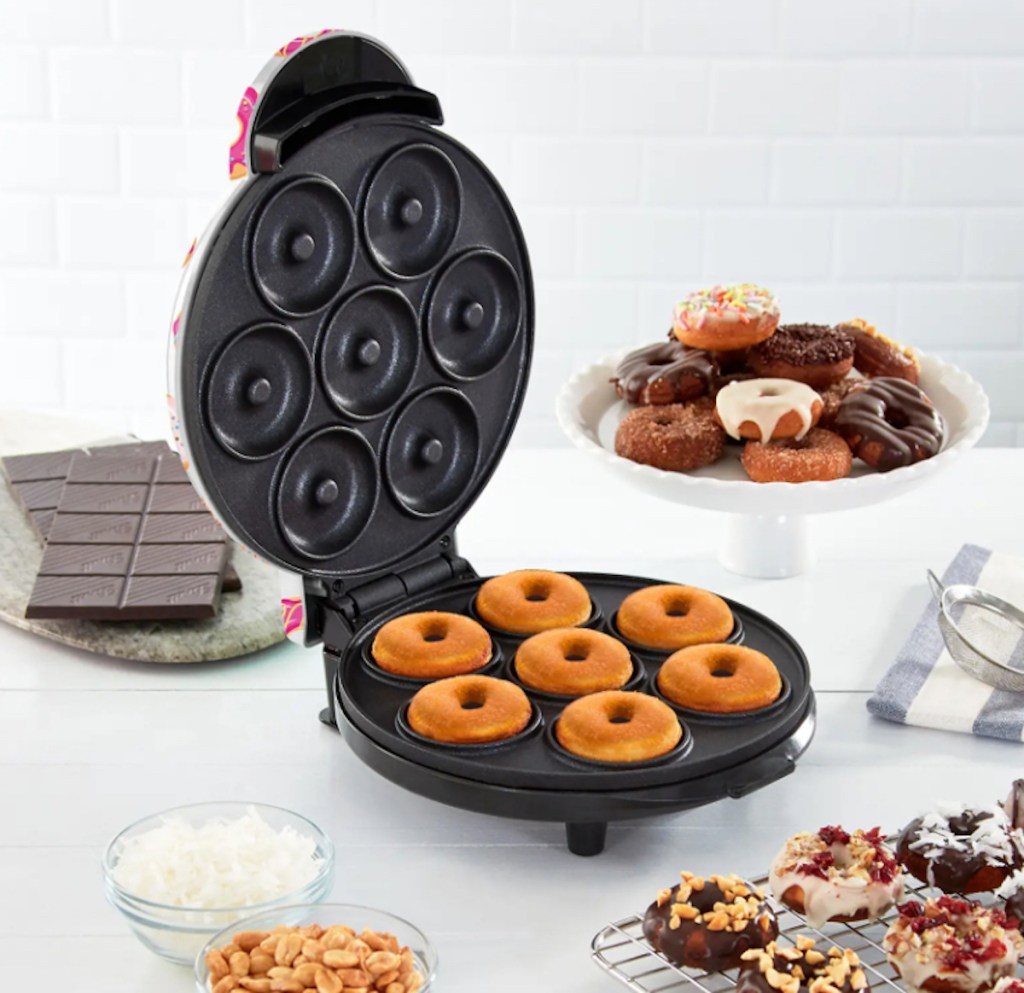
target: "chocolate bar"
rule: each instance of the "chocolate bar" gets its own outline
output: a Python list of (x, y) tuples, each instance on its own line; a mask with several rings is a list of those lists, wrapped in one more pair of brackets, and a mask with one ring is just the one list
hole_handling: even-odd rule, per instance
[(49, 531), (42, 563), (25, 613), (28, 618), (76, 618), (96, 620), (139, 620), (200, 619), (214, 616), (219, 603), (222, 574), (228, 551), (225, 533), (207, 511), (189, 483), (177, 457), (165, 449), (111, 452), (104, 449), (72, 453), (64, 484)]
[[(12, 491), (25, 510), (29, 521), (37, 535), (45, 542), (48, 536), (62, 491), (74, 456), (79, 453), (88, 451), (110, 455), (129, 455), (147, 452), (171, 456), (171, 449), (164, 441), (137, 442), (86, 449), (75, 449), (5, 457), (1, 461)], [(243, 586), (235, 568), (228, 562), (225, 566), (221, 591), (227, 593), (240, 591)]]

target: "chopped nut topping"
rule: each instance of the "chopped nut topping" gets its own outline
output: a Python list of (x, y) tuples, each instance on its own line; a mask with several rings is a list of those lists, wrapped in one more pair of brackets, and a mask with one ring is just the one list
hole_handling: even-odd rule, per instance
[(808, 949), (805, 953), (805, 960), (810, 965), (819, 965), (825, 961), (825, 955), (819, 951), (812, 949)]
[(664, 906), (671, 898), (671, 889), (663, 889), (658, 892), (656, 902), (658, 907)]
[(795, 940), (796, 946), (800, 951), (806, 951), (813, 948), (815, 944), (815, 940), (805, 935), (798, 935)]

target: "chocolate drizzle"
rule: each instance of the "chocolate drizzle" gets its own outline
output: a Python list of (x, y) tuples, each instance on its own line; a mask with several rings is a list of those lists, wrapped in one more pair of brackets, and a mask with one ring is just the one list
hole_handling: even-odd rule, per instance
[(922, 390), (905, 380), (892, 377), (883, 377), (866, 382), (865, 386), (852, 392), (842, 400), (835, 422), (835, 428), (850, 444), (855, 454), (863, 458), (862, 445), (877, 449), (866, 460), (880, 471), (888, 471), (934, 456), (941, 448), (945, 433), (942, 419)]
[(718, 367), (712, 355), (704, 350), (688, 348), (673, 339), (666, 342), (654, 344), (629, 353), (620, 363), (612, 380), (620, 396), (629, 402), (657, 405), (679, 402), (705, 395), (714, 381)]

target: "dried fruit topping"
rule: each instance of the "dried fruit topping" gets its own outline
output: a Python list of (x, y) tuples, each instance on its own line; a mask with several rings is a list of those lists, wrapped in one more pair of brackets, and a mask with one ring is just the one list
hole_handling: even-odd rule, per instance
[(826, 845), (830, 845), (834, 844), (845, 845), (849, 844), (851, 835), (840, 826), (825, 826), (818, 830), (818, 835)]

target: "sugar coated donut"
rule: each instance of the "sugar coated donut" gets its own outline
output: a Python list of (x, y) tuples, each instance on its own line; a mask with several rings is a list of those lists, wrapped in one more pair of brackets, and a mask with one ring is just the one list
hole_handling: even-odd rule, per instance
[(888, 471), (930, 458), (941, 450), (945, 434), (944, 422), (928, 398), (918, 386), (899, 378), (885, 377), (870, 380), (852, 391), (842, 400), (833, 427), (847, 442), (854, 455), (878, 471)]
[(724, 351), (747, 348), (764, 340), (773, 334), (779, 322), (779, 306), (774, 294), (768, 289), (752, 284), (747, 283), (726, 286), (716, 285), (690, 294), (675, 307), (673, 333), (684, 344), (694, 348)]
[(676, 964), (709, 972), (723, 971), (740, 965), (746, 952), (755, 948), (763, 948), (776, 938), (779, 932), (778, 923), (761, 891), (753, 888), (736, 875), (702, 877), (684, 870), (679, 885), (660, 891), (645, 913), (642, 926), (645, 939), (662, 955)]
[(688, 403), (654, 407), (641, 407), (627, 413), (618, 426), (615, 439), (615, 452), (621, 457), (667, 471), (689, 471), (714, 462), (721, 456), (724, 448), (725, 435), (714, 415), (714, 402), (706, 397)]
[(518, 570), (489, 579), (480, 586), (475, 602), (475, 609), (484, 622), (502, 630), (519, 634), (531, 634), (550, 629), (575, 626), (585, 623), (592, 613), (591, 597), (582, 583), (570, 576), (560, 573), (542, 570)]
[(809, 993), (813, 990), (817, 993), (858, 993), (868, 987), (867, 978), (857, 953), (852, 949), (842, 949), (835, 945), (819, 950), (814, 939), (806, 935), (796, 935), (794, 946), (779, 946), (773, 941), (763, 948), (752, 948), (741, 955), (742, 962), (736, 983), (736, 993)]
[(577, 696), (600, 691), (621, 688), (633, 675), (633, 663), (628, 649), (621, 642), (601, 632), (584, 628), (553, 629), (530, 637), (518, 649), (514, 662), (515, 676), (532, 689), (555, 694)]
[(911, 990), (933, 993), (981, 993), (988, 990), (1000, 979), (1013, 973), (1024, 944), (1015, 922), (1010, 921), (997, 908), (986, 908), (975, 902), (944, 895), (924, 902), (910, 901), (898, 907), (899, 915), (889, 928), (882, 943), (888, 962)]
[(811, 927), (819, 928), (828, 921), (853, 921), (879, 918), (903, 897), (904, 883), (901, 868), (892, 854), (884, 845), (879, 829), (846, 831), (839, 826), (826, 826), (815, 832), (804, 832), (790, 837), (772, 862), (769, 879), (772, 892), (782, 903), (804, 916)]
[(417, 691), (410, 702), (407, 713), (408, 724), (417, 734), (440, 742), (463, 744), (480, 744), (508, 739), (522, 732), (530, 722), (532, 710), (529, 700), (521, 688), (506, 680), (480, 675), (448, 677), (429, 684)]
[(852, 467), (852, 454), (846, 442), (837, 434), (820, 428), (813, 428), (804, 438), (765, 443), (752, 441), (747, 442), (741, 456), (742, 465), (748, 476), (755, 482), (779, 482), (796, 483), (839, 479), (849, 475)]
[(817, 422), (822, 410), (822, 400), (818, 393), (805, 384), (789, 379), (757, 378), (729, 383), (716, 395), (716, 414), (726, 433), (732, 438), (762, 441), (804, 437)]
[(778, 699), (782, 689), (781, 677), (773, 662), (764, 654), (746, 647), (734, 645), (695, 645), (676, 652), (665, 661), (657, 675), (657, 687), (664, 696), (681, 707), (712, 713), (741, 713), (763, 708)]
[(638, 590), (628, 595), (622, 602), (617, 613), (615, 623), (620, 633), (628, 640), (638, 645), (663, 650), (673, 650), (696, 644), (725, 641), (732, 632), (735, 624), (731, 609), (721, 597), (696, 587), (672, 584), (659, 584)]
[(1024, 832), (1013, 825), (1003, 806), (971, 807), (961, 803), (941, 805), (910, 822), (901, 832), (897, 845), (897, 857), (911, 875), (947, 893), (968, 894), (995, 890), (1014, 872), (1024, 866)]
[(916, 385), (919, 379), (919, 362), (913, 351), (878, 332), (875, 326), (858, 317), (839, 326), (853, 337), (855, 348), (853, 366), (865, 376), (872, 378), (880, 376), (902, 378)]
[(631, 352), (621, 360), (611, 381), (620, 397), (633, 404), (660, 405), (682, 402), (707, 394), (717, 374), (717, 363), (708, 351), (688, 348), (673, 338), (669, 341), (655, 344)]
[(555, 724), (555, 737), (562, 747), (573, 754), (589, 759), (613, 763), (628, 763), (649, 760), (670, 752), (682, 740), (682, 728), (674, 712), (660, 700), (642, 693), (617, 690), (608, 690), (584, 696), (567, 705)]
[(380, 628), (373, 640), (371, 654), (376, 664), (389, 673), (406, 677), (432, 679), (474, 672), (487, 664), (492, 656), (492, 641), (486, 630), (472, 619), (459, 614), (435, 611), (404, 615), (389, 621)]
[(852, 334), (842, 329), (825, 325), (793, 324), (780, 326), (772, 336), (751, 349), (747, 358), (748, 367), (759, 377), (796, 379), (819, 391), (842, 379), (852, 370), (854, 358), (854, 340)]

